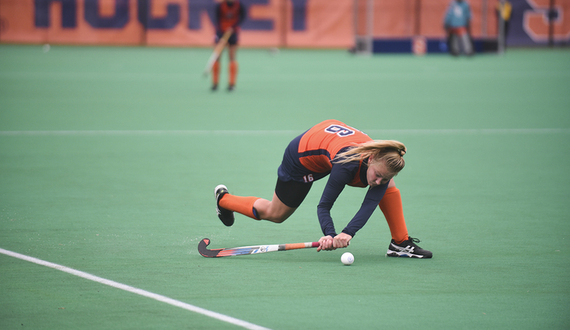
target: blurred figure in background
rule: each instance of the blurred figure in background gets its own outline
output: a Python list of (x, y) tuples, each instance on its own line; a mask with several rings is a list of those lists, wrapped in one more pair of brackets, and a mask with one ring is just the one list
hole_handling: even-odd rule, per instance
[[(510, 2), (506, 0), (502, 1), (499, 1), (496, 6), (497, 20), (498, 24), (501, 24), (501, 20), (500, 18), (502, 17), (503, 28), (504, 40), (506, 41), (507, 35), (508, 35), (510, 19), (512, 15), (512, 6)], [(506, 48), (506, 42), (505, 41), (503, 46), (504, 47)], [(500, 31), (500, 29), (497, 30)]]
[[(233, 31), (228, 41), (229, 59), (229, 81), (228, 90), (232, 91), (235, 87), (237, 77), (238, 67), (236, 56), (239, 33), (239, 27), (246, 17), (246, 11), (243, 5), (237, 0), (224, 0), (216, 5), (216, 44), (221, 39), (223, 35), (227, 30), (232, 29)], [(220, 67), (220, 56), (213, 65), (212, 70), (212, 75), (213, 81), (212, 90), (217, 90), (219, 81)]]
[(467, 55), (473, 55), (473, 48), (471, 40), (470, 19), (471, 21), (471, 10), (469, 4), (463, 0), (453, 0), (447, 9), (444, 21), (444, 25), (448, 38), (448, 46), (452, 55), (457, 56), (462, 52)]

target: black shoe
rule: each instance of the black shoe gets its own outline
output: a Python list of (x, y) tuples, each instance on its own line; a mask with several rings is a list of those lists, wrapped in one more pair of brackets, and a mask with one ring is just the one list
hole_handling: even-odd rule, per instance
[(390, 244), (386, 255), (390, 257), (398, 257), (421, 258), (432, 258), (432, 252), (423, 249), (414, 243), (420, 243), (420, 240), (416, 238), (408, 237), (408, 239), (403, 242), (397, 245), (393, 239), (392, 239)]
[(234, 217), (234, 212), (225, 209), (219, 206), (219, 203), (221, 199), (224, 195), (228, 193), (227, 187), (224, 185), (219, 185), (215, 187), (216, 209), (219, 219), (227, 226), (232, 226), (234, 222), (235, 218)]
[(212, 91), (216, 91), (218, 88), (218, 84), (213, 84), (211, 88)]
[(228, 91), (233, 91), (235, 87), (235, 85), (230, 84), (228, 87)]

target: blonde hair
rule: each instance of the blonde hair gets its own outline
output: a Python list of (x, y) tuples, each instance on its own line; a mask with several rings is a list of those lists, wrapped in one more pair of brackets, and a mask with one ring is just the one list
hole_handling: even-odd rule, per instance
[(346, 163), (364, 159), (368, 159), (368, 165), (381, 161), (387, 166), (387, 169), (395, 173), (399, 172), (404, 168), (405, 164), (403, 157), (407, 151), (407, 150), (404, 144), (398, 141), (392, 140), (374, 140), (360, 144), (341, 153), (337, 154), (334, 161), (336, 163)]

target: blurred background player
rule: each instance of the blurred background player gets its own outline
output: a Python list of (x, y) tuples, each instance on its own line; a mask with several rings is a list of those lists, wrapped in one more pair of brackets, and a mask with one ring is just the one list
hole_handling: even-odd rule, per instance
[[(246, 15), (246, 11), (243, 5), (237, 0), (224, 0), (216, 5), (216, 43), (221, 39), (224, 33), (229, 29), (233, 29), (233, 32), (228, 41), (229, 65), (229, 81), (228, 90), (232, 91), (235, 87), (238, 69), (238, 64), (236, 58), (237, 47), (239, 35), (239, 26), (245, 19)], [(221, 56), (219, 56), (212, 68), (212, 75), (213, 81), (212, 90), (217, 90), (219, 81), (220, 67), (220, 60)]]
[[(510, 24), (510, 20), (512, 15), (512, 6), (510, 2), (506, 0), (498, 2), (496, 6), (497, 20), (498, 24), (503, 24), (503, 49), (507, 48), (506, 47), (506, 40), (508, 33)], [(500, 26), (497, 30), (500, 31)], [(501, 16), (502, 20), (498, 18)]]
[(473, 55), (473, 47), (471, 41), (471, 31), (470, 27), (471, 11), (469, 4), (463, 0), (453, 0), (450, 4), (446, 12), (444, 21), (444, 25), (448, 38), (448, 46), (452, 55), (457, 56), (462, 52), (467, 55)]
[[(336, 120), (327, 120), (316, 125), (290, 142), (284, 153), (283, 160), (278, 170), (278, 178), (272, 201), (256, 197), (244, 197), (229, 194), (226, 186), (218, 185), (215, 189), (218, 217), (227, 227), (234, 224), (234, 211), (255, 219), (281, 223), (294, 213), (306, 197), (314, 181), (329, 176), (328, 180), (317, 208), (318, 219), (324, 236), (319, 239), (320, 246), (318, 250), (331, 250), (347, 247), (354, 236), (366, 223), (378, 205), (388, 222), (392, 238), (386, 255), (394, 257), (432, 258), (432, 253), (415, 245), (419, 240), (409, 237), (404, 217), (400, 192), (393, 179), (403, 168), (405, 164), (403, 156), (406, 152), (406, 146), (400, 142), (391, 140), (373, 140), (364, 133)], [(331, 215), (331, 209), (345, 186), (368, 188), (359, 210), (342, 231), (337, 234)]]

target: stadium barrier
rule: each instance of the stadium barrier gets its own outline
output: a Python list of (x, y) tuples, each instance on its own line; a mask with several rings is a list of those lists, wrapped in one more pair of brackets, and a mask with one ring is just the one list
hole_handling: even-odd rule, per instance
[[(446, 51), (442, 44), (445, 38), (443, 19), (449, 0), (241, 0), (248, 8), (246, 21), (242, 25), (240, 44), (246, 47), (350, 48), (359, 43), (359, 35), (366, 34), (373, 44), (374, 52), (408, 52), (424, 46), (427, 52)], [(217, 0), (0, 0), (0, 43), (107, 45), (178, 46), (187, 47), (212, 45), (214, 32), (214, 7)], [(508, 46), (525, 46), (565, 44), (570, 40), (570, 0), (511, 0), (513, 11), (507, 42)], [(498, 0), (469, 0), (473, 12), (472, 29), (476, 49), (480, 51), (492, 49), (497, 37), (497, 22), (496, 7)], [(362, 5), (368, 1), (372, 5)], [(371, 19), (371, 23), (361, 17)]]

